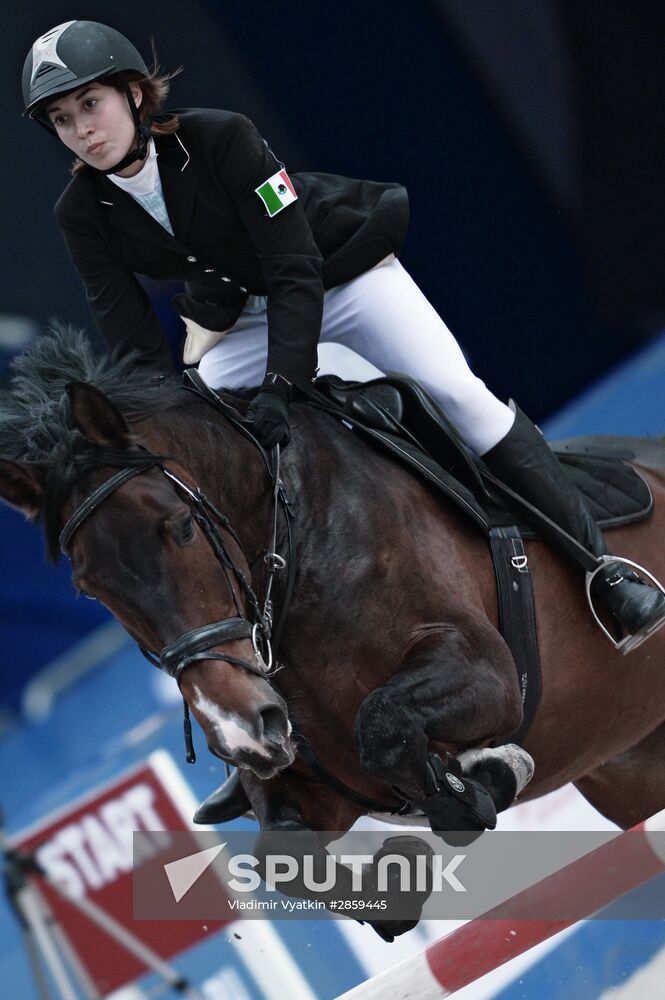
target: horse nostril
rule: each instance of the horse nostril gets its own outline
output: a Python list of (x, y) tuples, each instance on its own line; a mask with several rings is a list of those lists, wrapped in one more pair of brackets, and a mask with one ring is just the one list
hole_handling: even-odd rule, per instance
[(277, 706), (269, 706), (260, 711), (259, 716), (262, 728), (262, 738), (267, 741), (281, 742), (287, 735), (287, 720), (286, 715), (283, 709)]

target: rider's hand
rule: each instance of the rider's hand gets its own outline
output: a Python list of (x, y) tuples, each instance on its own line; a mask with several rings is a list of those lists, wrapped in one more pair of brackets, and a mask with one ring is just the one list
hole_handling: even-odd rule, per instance
[(289, 442), (290, 436), (288, 409), (291, 399), (291, 387), (289, 382), (281, 376), (268, 372), (257, 395), (252, 402), (247, 414), (252, 423), (251, 430), (264, 448), (269, 449), (278, 444), (284, 446)]

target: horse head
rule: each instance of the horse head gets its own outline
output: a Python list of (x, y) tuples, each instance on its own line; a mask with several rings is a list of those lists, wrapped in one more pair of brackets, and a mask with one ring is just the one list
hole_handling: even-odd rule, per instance
[(73, 584), (79, 593), (102, 602), (145, 651), (157, 651), (159, 666), (177, 679), (185, 701), (204, 732), (212, 754), (266, 779), (294, 761), (286, 703), (270, 682), (264, 656), (266, 646), (257, 634), (262, 614), (251, 586), (250, 570), (232, 525), (194, 482), (190, 471), (171, 458), (155, 454), (142, 442), (113, 401), (91, 384), (77, 382), (67, 385), (71, 420), (82, 437), (89, 462), (84, 472), (57, 501), (54, 515), (53, 472), (36, 463), (0, 460), (0, 496), (32, 519), (56, 517), (61, 547), (70, 559)]

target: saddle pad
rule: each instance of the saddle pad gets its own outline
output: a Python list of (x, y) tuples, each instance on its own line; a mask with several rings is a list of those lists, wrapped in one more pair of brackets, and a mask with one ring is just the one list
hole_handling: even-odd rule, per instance
[[(593, 517), (602, 529), (606, 530), (646, 518), (652, 511), (653, 499), (649, 486), (637, 470), (620, 459), (553, 448), (563, 467), (564, 473), (586, 498)], [(508, 506), (504, 497), (491, 489), (491, 501), (485, 505), (487, 515), (492, 525), (505, 526), (517, 523), (524, 537), (536, 537), (536, 529)]]
[(653, 499), (649, 486), (637, 470), (620, 460), (589, 454), (555, 451), (566, 472), (587, 499), (593, 515), (599, 524), (604, 527), (614, 526), (640, 519), (650, 513), (653, 505)]

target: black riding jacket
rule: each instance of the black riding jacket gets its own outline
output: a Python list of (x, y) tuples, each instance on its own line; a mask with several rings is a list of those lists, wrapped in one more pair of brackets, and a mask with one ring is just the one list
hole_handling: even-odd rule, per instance
[(308, 394), (316, 365), (316, 348), (320, 332), (324, 290), (351, 280), (400, 248), (408, 223), (407, 191), (398, 183), (380, 183), (318, 173), (290, 174), (298, 198), (271, 218), (255, 189), (283, 167), (250, 121), (241, 115), (221, 110), (186, 109), (177, 111), (182, 125), (175, 134), (154, 137), (163, 192), (174, 233), (173, 237), (141, 205), (100, 173), (88, 167), (75, 175), (57, 202), (54, 210), (74, 264), (81, 275), (95, 320), (116, 358), (138, 349), (141, 362), (170, 368), (167, 342), (137, 274), (156, 279), (185, 281), (192, 308), (183, 311), (204, 324), (213, 311), (216, 329), (227, 329), (236, 321), (249, 294), (267, 295), (269, 340), (267, 370), (280, 373)]

